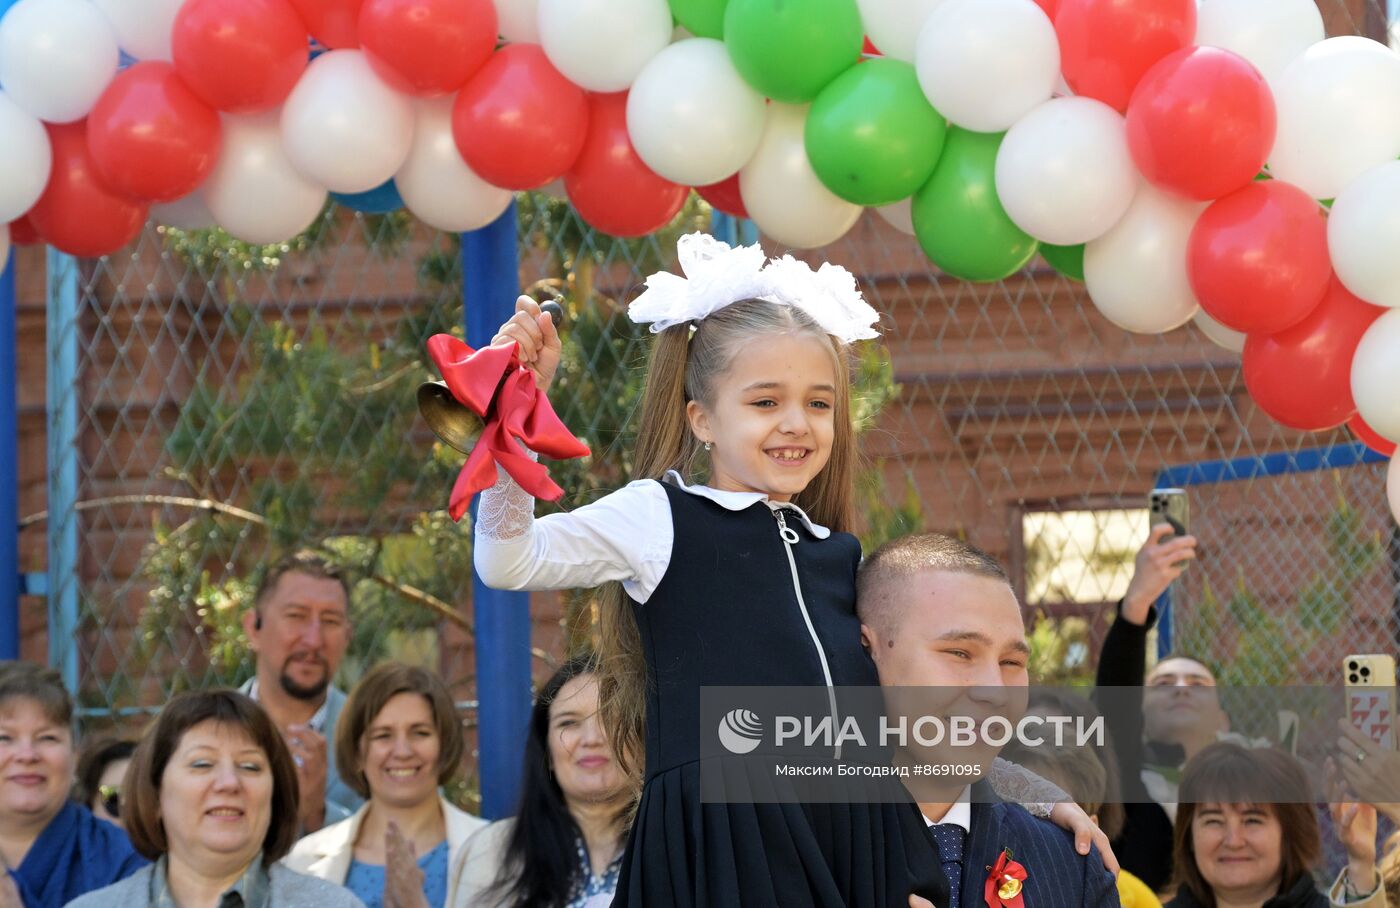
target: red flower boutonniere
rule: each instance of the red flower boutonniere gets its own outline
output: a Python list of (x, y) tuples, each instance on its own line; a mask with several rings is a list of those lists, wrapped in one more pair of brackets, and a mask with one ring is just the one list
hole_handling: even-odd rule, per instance
[(1023, 884), (1028, 876), (1026, 868), (1014, 860), (1010, 849), (1005, 847), (994, 865), (987, 868), (988, 874), (984, 887), (984, 894), (987, 908), (1024, 908), (1023, 895)]

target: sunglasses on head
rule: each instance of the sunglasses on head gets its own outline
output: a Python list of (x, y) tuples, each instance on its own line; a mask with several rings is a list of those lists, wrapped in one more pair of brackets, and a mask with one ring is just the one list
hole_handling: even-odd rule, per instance
[(120, 817), (120, 800), (121, 790), (119, 786), (111, 785), (100, 785), (98, 789), (99, 802), (105, 811), (113, 817)]

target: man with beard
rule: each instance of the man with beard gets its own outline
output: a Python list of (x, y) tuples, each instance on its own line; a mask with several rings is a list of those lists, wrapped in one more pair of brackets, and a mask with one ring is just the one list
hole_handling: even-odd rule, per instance
[(344, 576), (319, 556), (303, 553), (280, 560), (267, 571), (255, 595), (253, 608), (243, 615), (244, 628), (256, 661), (255, 676), (240, 690), (263, 706), (284, 736), (297, 767), (300, 792), (300, 821), (303, 835), (350, 816), (363, 801), (338, 777), (333, 750), (326, 742), (333, 740), (336, 722), (347, 695), (331, 684), (350, 640), (349, 586)]

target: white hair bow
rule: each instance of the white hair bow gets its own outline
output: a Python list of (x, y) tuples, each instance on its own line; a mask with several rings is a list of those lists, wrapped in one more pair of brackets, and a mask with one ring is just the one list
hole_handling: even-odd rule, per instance
[(700, 320), (740, 300), (756, 298), (801, 309), (828, 333), (846, 342), (877, 337), (878, 313), (863, 299), (853, 275), (843, 267), (826, 263), (816, 271), (789, 255), (767, 262), (759, 245), (733, 247), (704, 233), (693, 233), (680, 237), (677, 250), (683, 277), (665, 271), (647, 277), (646, 290), (629, 305), (628, 315), (636, 323), (650, 323), (653, 334), (673, 326)]

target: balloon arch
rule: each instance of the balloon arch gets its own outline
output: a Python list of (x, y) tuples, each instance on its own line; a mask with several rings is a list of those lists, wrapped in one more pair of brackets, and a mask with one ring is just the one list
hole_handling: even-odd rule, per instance
[[(307, 228), (328, 198), (365, 210), (406, 209), (437, 229), (469, 232), (497, 219), (515, 193), (559, 181), (580, 217), (606, 234), (640, 236), (670, 221), (693, 188), (717, 209), (752, 220), (779, 245), (803, 248), (830, 244), (850, 229), (867, 206), (916, 239), (935, 266), (961, 279), (995, 282), (1021, 269), (1037, 252), (1062, 273), (1085, 282), (1090, 299), (1109, 320), (1130, 332), (1163, 333), (1194, 319), (1213, 341), (1242, 352), (1245, 381), (1257, 404), (1283, 425), (1315, 432), (1347, 424), (1367, 445), (1390, 455), (1400, 435), (1400, 54), (1367, 37), (1327, 37), (1314, 0), (1125, 0), (427, 0), (0, 0), (0, 264), (12, 243), (45, 242), (76, 256), (101, 256), (127, 244), (149, 217), (180, 227), (218, 226), (248, 243), (280, 243)], [(1400, 520), (1400, 468), (1390, 467), (1390, 502)]]

